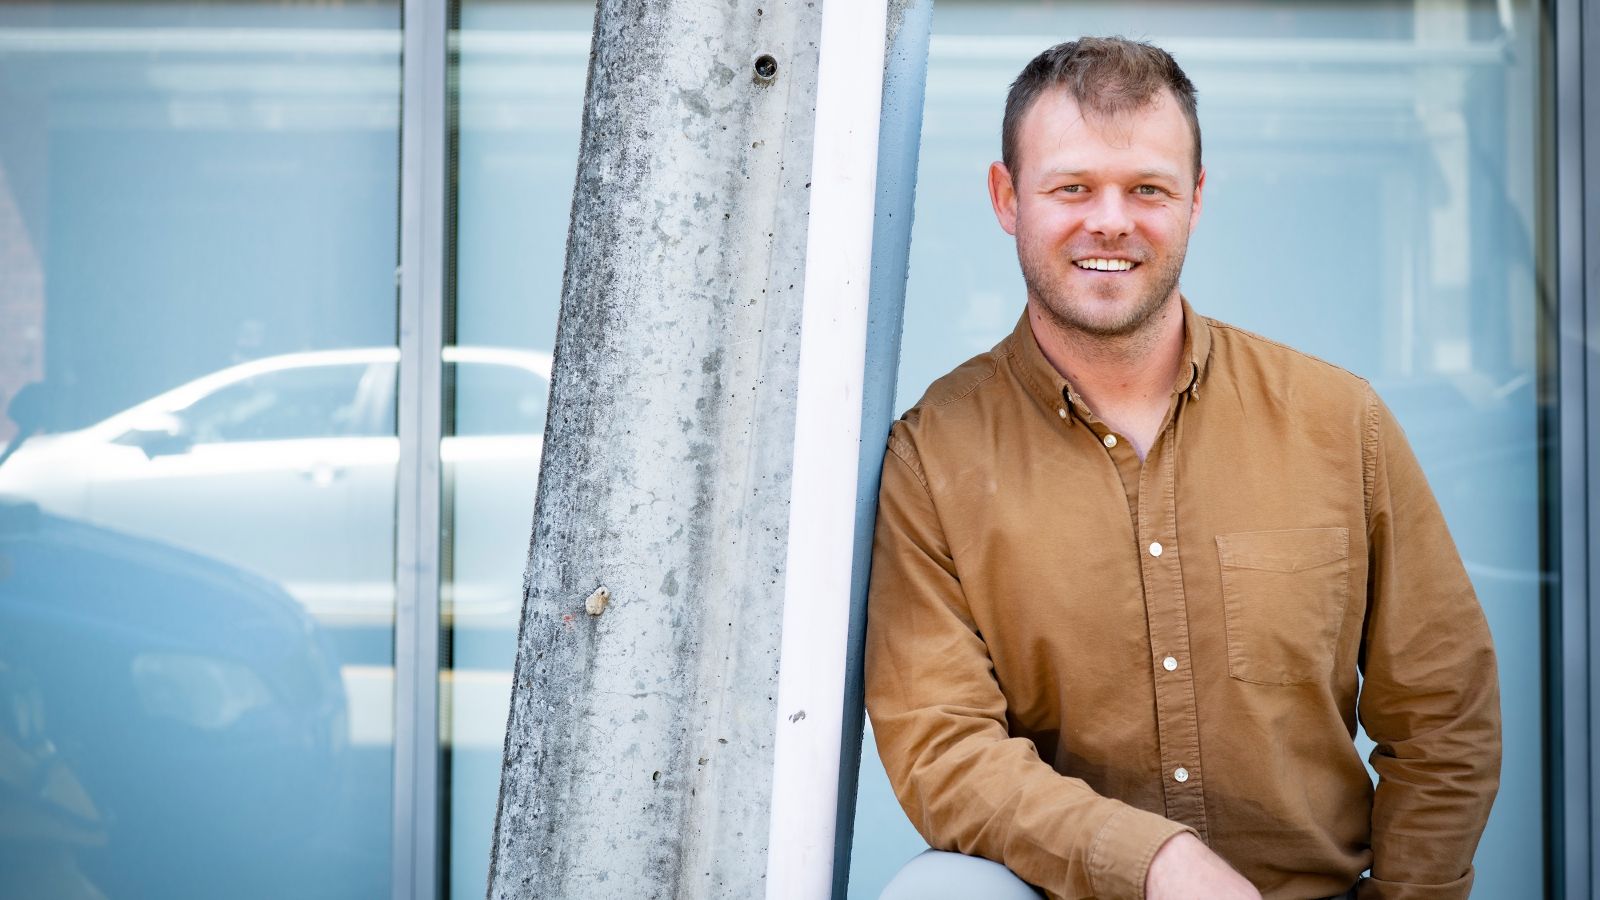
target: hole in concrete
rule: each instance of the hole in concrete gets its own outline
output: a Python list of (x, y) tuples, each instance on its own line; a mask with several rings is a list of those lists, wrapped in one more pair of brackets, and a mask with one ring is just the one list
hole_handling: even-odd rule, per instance
[(778, 65), (776, 59), (767, 53), (756, 58), (754, 65), (754, 72), (757, 80), (763, 82), (771, 82), (776, 76)]

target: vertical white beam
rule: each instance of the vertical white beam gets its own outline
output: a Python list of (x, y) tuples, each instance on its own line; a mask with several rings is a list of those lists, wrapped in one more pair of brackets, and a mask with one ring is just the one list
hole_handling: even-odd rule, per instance
[(862, 440), (857, 483), (850, 626), (842, 725), (835, 843), (833, 897), (848, 897), (864, 723), (864, 660), (866, 607), (871, 548), (884, 455), (883, 441), (893, 420), (901, 341), (933, 7), (933, 0), (890, 0), (878, 155), (872, 267), (863, 389)]
[(790, 509), (766, 882), (768, 898), (827, 898), (832, 886), (843, 704), (849, 624), (856, 492), (860, 451), (863, 370), (866, 343), (886, 18), (886, 0), (827, 0), (822, 15)]

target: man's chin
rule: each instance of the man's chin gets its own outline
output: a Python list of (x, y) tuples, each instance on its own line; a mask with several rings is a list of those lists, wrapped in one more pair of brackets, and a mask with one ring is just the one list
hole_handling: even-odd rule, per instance
[(1133, 300), (1118, 299), (1109, 301), (1098, 299), (1085, 303), (1057, 304), (1048, 302), (1044, 304), (1050, 318), (1062, 327), (1096, 337), (1109, 338), (1121, 337), (1135, 333), (1152, 317), (1159, 305), (1147, 309)]

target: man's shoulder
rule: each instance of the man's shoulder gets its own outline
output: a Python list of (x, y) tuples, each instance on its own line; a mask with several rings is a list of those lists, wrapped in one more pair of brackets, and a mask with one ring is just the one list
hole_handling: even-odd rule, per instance
[(914, 447), (945, 438), (959, 439), (963, 432), (984, 427), (981, 423), (988, 418), (985, 409), (1003, 389), (1000, 383), (1006, 379), (1002, 371), (1005, 364), (1005, 340), (1000, 345), (968, 359), (931, 383), (918, 401), (904, 412), (891, 430), (890, 448), (903, 458), (915, 452)]
[(1315, 397), (1323, 402), (1352, 405), (1357, 408), (1365, 407), (1373, 394), (1366, 379), (1336, 364), (1276, 340), (1228, 323), (1207, 317), (1212, 343), (1212, 363), (1226, 367), (1227, 374), (1241, 389), (1269, 398), (1291, 398), (1302, 401)]
[(993, 381), (1003, 361), (1003, 344), (971, 357), (944, 375), (934, 380), (911, 410), (918, 411), (948, 407), (970, 399), (985, 385)]

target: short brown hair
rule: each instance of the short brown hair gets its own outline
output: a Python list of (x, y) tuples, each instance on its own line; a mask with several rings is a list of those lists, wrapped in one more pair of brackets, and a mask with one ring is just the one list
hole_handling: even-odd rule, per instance
[(1022, 118), (1045, 89), (1063, 86), (1085, 112), (1102, 118), (1118, 116), (1152, 103), (1162, 89), (1170, 90), (1193, 133), (1194, 176), (1198, 179), (1201, 166), (1201, 139), (1194, 85), (1168, 52), (1149, 43), (1118, 37), (1084, 37), (1048, 48), (1028, 63), (1013, 83), (1008, 93), (1002, 128), (1002, 161), (1015, 180), (1017, 172), (1017, 136)]

